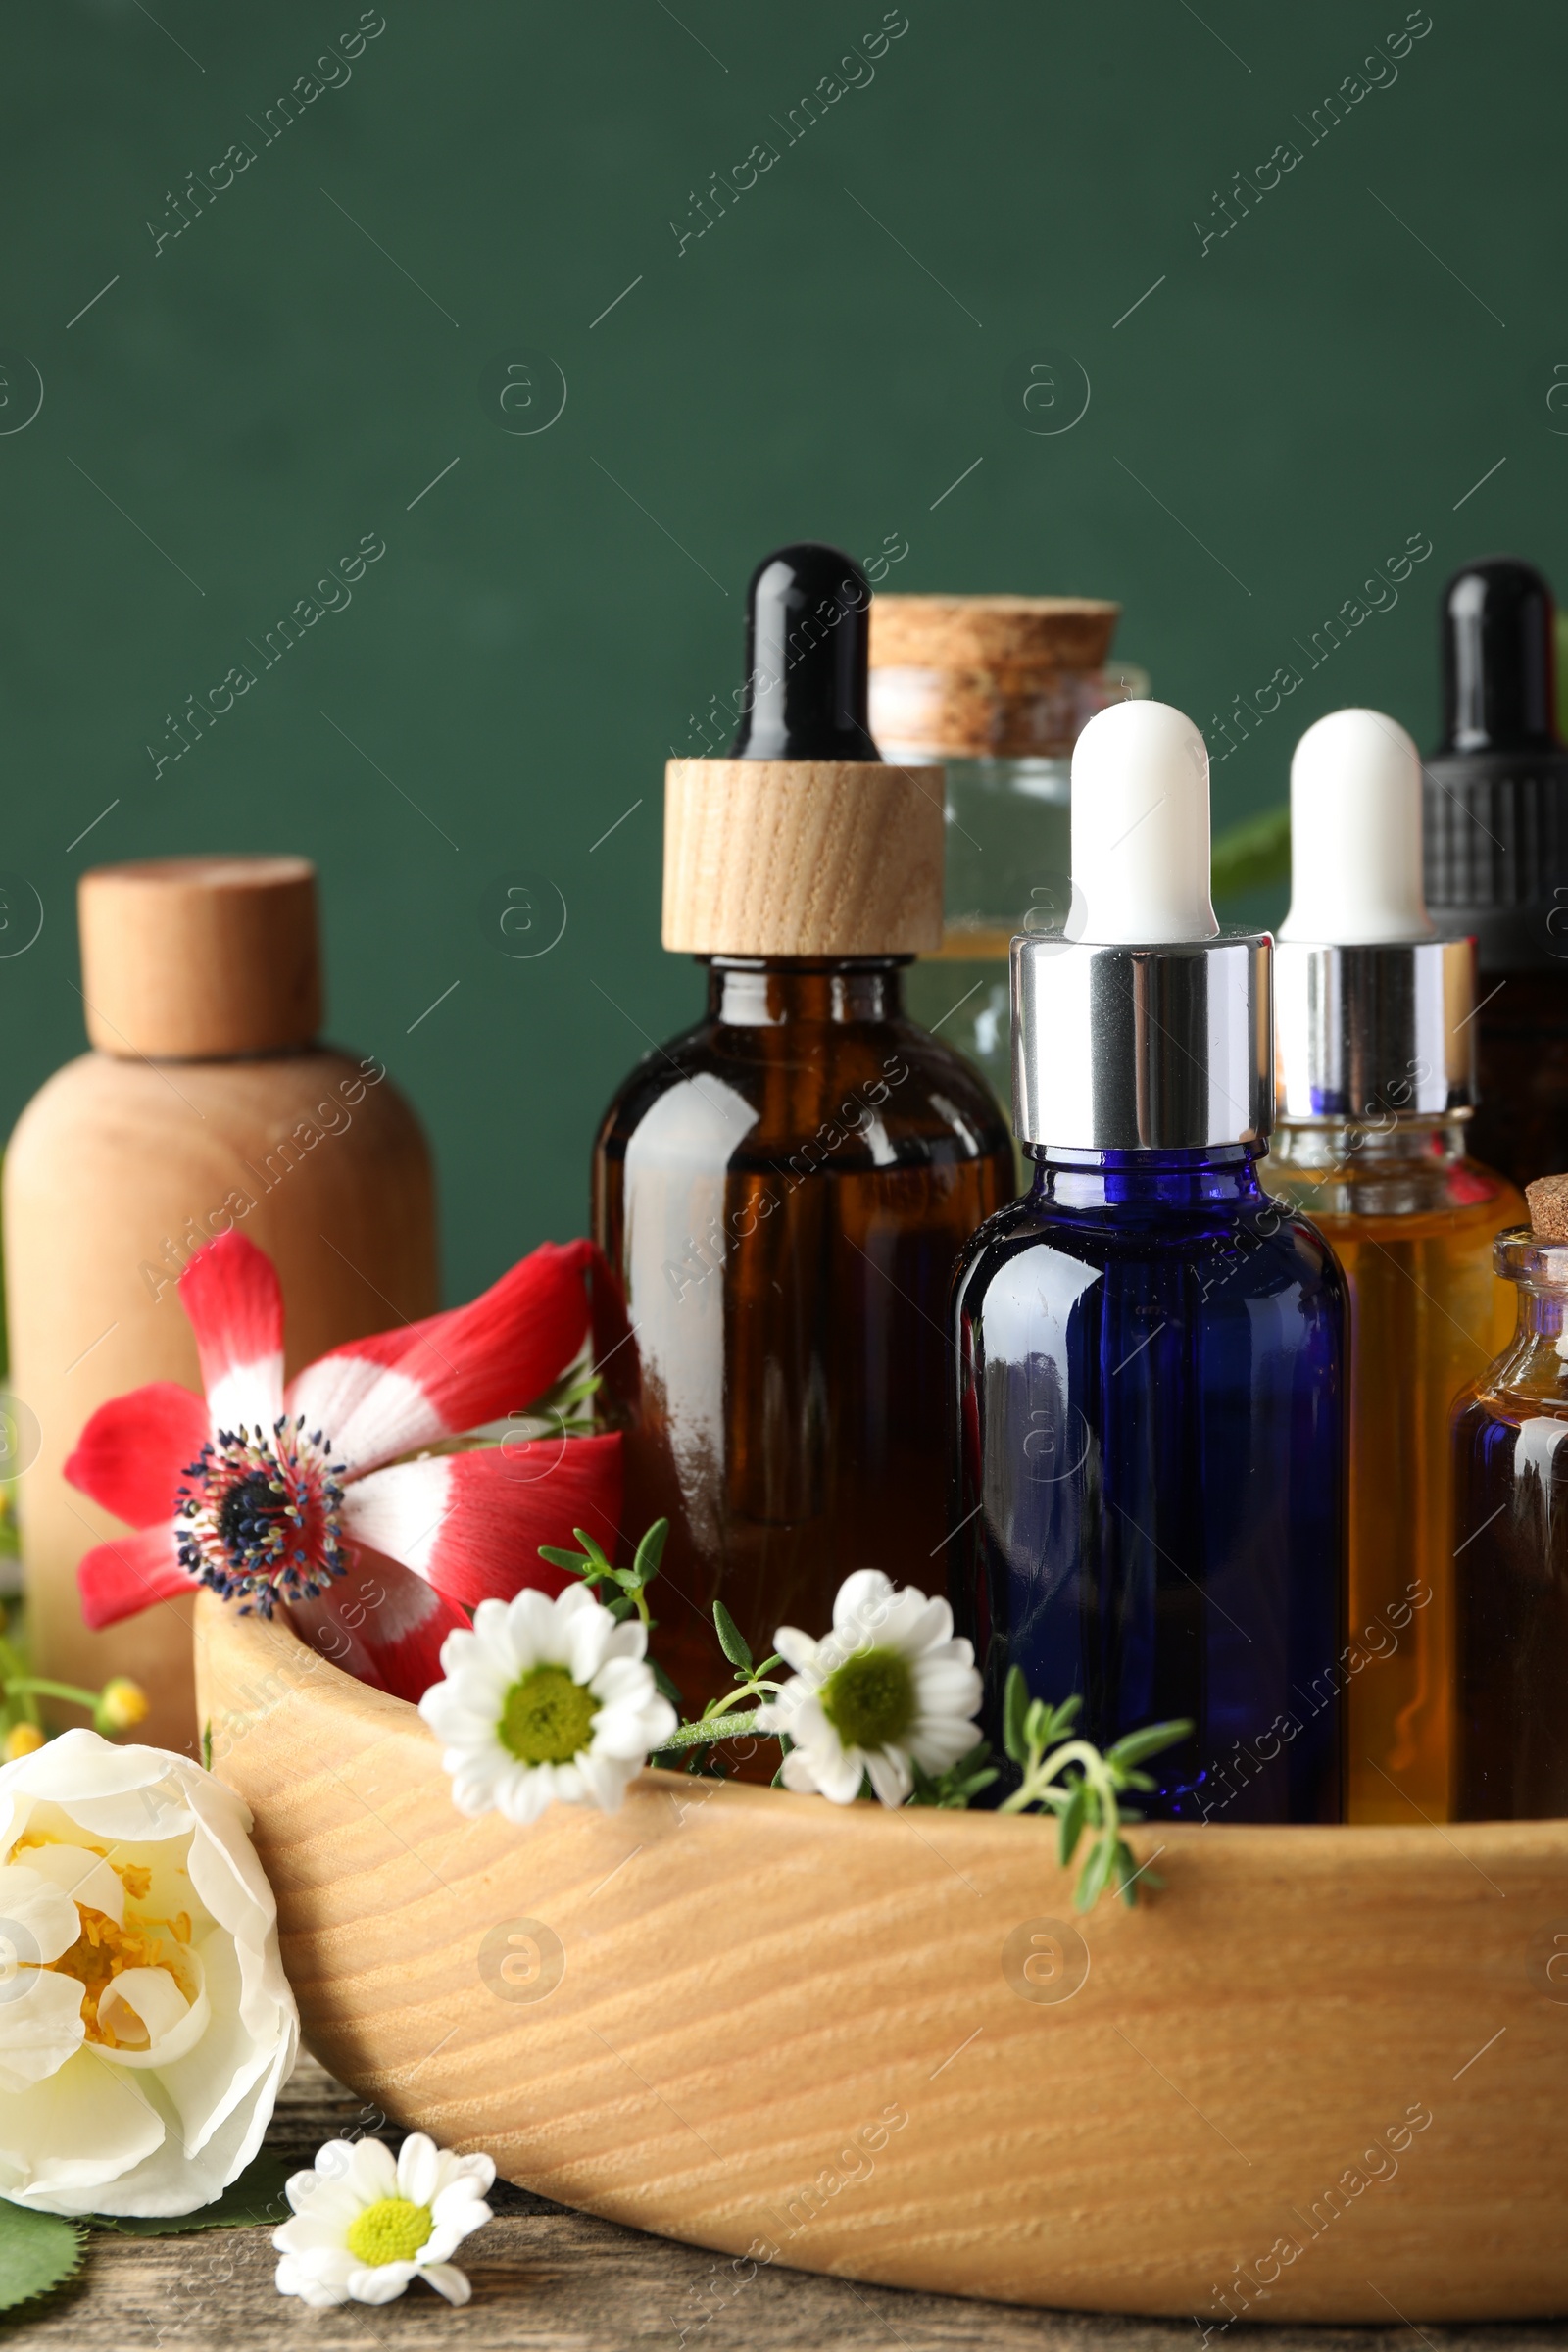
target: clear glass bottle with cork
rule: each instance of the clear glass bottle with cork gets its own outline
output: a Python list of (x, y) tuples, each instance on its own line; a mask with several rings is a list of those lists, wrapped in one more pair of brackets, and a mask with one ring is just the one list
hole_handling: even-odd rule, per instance
[(1109, 704), (1150, 691), (1146, 673), (1109, 658), (1120, 606), (1085, 598), (903, 594), (876, 597), (871, 612), (870, 726), (888, 760), (945, 766), (947, 848), (943, 940), (939, 950), (909, 971), (905, 996), (915, 1018), (935, 1025), (982, 1070), (1004, 1105), (1011, 1091), (1007, 958), (1014, 934), (1059, 929), (1068, 905), (1071, 751), (1085, 724)]
[(709, 1008), (694, 1029), (645, 1057), (606, 1112), (593, 1157), (594, 1233), (622, 1285), (632, 1340), (607, 1355), (606, 1391), (623, 1421), (627, 1526), (669, 1517), (657, 1651), (692, 1705), (729, 1686), (709, 1614), (719, 1596), (756, 1649), (784, 1622), (825, 1633), (838, 1584), (860, 1565), (939, 1588), (947, 1519), (944, 1462), (945, 1302), (953, 1262), (963, 1240), (1012, 1190), (1011, 1142), (998, 1104), (965, 1059), (905, 1013), (902, 967), (941, 940), (943, 831), (941, 776), (884, 762), (866, 725), (867, 581), (850, 557), (808, 542), (763, 560), (749, 589), (747, 710), (730, 759), (671, 760), (666, 771), (663, 946), (708, 963)]
[(1324, 716), (1300, 738), (1292, 768), (1293, 895), (1274, 956), (1278, 1081), (1273, 1184), (1325, 1233), (1347, 1277), (1351, 1303), (1348, 1650), (1348, 1815), (1353, 1822), (1404, 1824), (1450, 1817), (1453, 1768), (1453, 1597), (1449, 1421), (1454, 1396), (1485, 1367), (1513, 1323), (1513, 1297), (1493, 1273), (1493, 1238), (1524, 1212), (1518, 1192), (1468, 1152), (1468, 1132), (1476, 1101), (1475, 941), (1437, 938), (1422, 896), (1421, 767), (1412, 739), (1387, 714), (1353, 708)]
[(126, 1536), (123, 1525), (66, 1483), (61, 1470), (90, 1413), (110, 1398), (156, 1380), (202, 1390), (195, 1343), (175, 1287), (191, 1251), (220, 1232), (237, 1226), (275, 1260), (287, 1308), (288, 1375), (329, 1348), (439, 1305), (432, 1171), (422, 1130), (379, 1060), (318, 1044), (321, 1004), (315, 868), (300, 857), (207, 856), (102, 867), (83, 874), (77, 887), (84, 1008), (92, 1051), (56, 1072), (23, 1112), (6, 1152), (4, 1235), (14, 1388), (35, 1448), (20, 1482), (22, 1537), (30, 1642), (38, 1673), (89, 1688), (120, 1672), (143, 1684), (154, 1703), (144, 1736), (151, 1743), (196, 1752), (190, 1603), (166, 1601), (106, 1632), (88, 1633), (78, 1608), (75, 1564), (94, 1543)]
[(1568, 1174), (1536, 1179), (1527, 1188), (1530, 1222), (1499, 1234), (1495, 1246), (1496, 1272), (1517, 1296), (1517, 1326), (1510, 1344), (1457, 1402), (1453, 1419), (1456, 1758), (1453, 1815), (1458, 1820), (1554, 1818), (1568, 1815)]

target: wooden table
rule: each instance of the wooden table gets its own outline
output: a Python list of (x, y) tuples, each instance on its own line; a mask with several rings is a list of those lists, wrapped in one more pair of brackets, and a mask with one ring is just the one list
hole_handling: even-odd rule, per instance
[[(403, 2352), (403, 2347), (484, 2347), (486, 2352), (616, 2352), (646, 2345), (704, 2352), (1191, 2352), (1200, 2339), (1193, 2324), (1042, 2312), (860, 2285), (782, 2269), (760, 2269), (743, 2285), (727, 2260), (588, 2218), (499, 2182), (492, 2198), (498, 2216), (460, 2256), (474, 2285), (471, 2303), (456, 2312), (418, 2283), (392, 2305), (311, 2311), (274, 2290), (274, 2256), (266, 2229), (219, 2230), (150, 2240), (94, 2233), (82, 2274), (52, 2296), (0, 2319), (0, 2352), (85, 2346), (89, 2352), (243, 2352), (262, 2346), (323, 2352)], [(1568, 2352), (1568, 2322), (1471, 2328), (1235, 2329), (1252, 2352)], [(304, 2058), (276, 2112), (269, 2144), (303, 2167), (327, 2137), (376, 2132), (378, 2118)]]

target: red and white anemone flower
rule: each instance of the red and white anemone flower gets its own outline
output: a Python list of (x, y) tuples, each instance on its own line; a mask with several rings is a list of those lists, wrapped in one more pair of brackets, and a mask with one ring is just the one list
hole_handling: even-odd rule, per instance
[(95, 1630), (204, 1585), (269, 1617), (281, 1601), (300, 1630), (360, 1678), (415, 1700), (440, 1676), (440, 1644), (483, 1598), (509, 1599), (527, 1587), (555, 1595), (572, 1580), (538, 1558), (539, 1544), (568, 1545), (578, 1526), (613, 1544), (621, 1501), (620, 1441), (613, 1433), (455, 1444), (534, 1404), (578, 1360), (591, 1328), (587, 1276), (597, 1254), (589, 1242), (541, 1246), (469, 1305), (336, 1348), (283, 1385), (283, 1298), (273, 1262), (246, 1237), (229, 1230), (202, 1248), (186, 1264), (177, 1287), (197, 1343), (205, 1398), (174, 1383), (155, 1382), (110, 1401), (93, 1413), (64, 1469), (68, 1480), (137, 1532), (90, 1550), (77, 1569), (83, 1618)]

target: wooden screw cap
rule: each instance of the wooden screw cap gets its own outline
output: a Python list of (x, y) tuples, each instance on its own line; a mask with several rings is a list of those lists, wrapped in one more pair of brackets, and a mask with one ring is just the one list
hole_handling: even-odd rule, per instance
[(114, 1055), (203, 1060), (296, 1051), (315, 1040), (321, 1018), (315, 867), (305, 858), (289, 856), (210, 856), (138, 861), (88, 870), (78, 883), (78, 914), (87, 1031), (93, 1047)]
[(1568, 1175), (1556, 1174), (1535, 1180), (1524, 1187), (1530, 1211), (1533, 1236), (1536, 1241), (1554, 1244), (1568, 1243)]
[(1099, 668), (1106, 660), (1121, 607), (1110, 601), (1057, 597), (925, 595), (877, 595), (870, 606), (870, 667), (909, 667), (963, 671), (1081, 671)]
[(930, 952), (941, 944), (944, 866), (944, 771), (938, 766), (902, 767), (868, 761), (687, 759), (666, 764), (662, 939), (665, 950), (697, 954), (806, 956), (900, 955)]

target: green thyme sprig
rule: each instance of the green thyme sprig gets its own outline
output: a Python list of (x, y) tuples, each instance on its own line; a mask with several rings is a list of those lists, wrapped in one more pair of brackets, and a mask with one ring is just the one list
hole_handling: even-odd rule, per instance
[[(651, 1634), (658, 1624), (648, 1605), (647, 1589), (659, 1571), (668, 1534), (668, 1520), (662, 1517), (650, 1525), (638, 1544), (630, 1567), (615, 1567), (591, 1534), (579, 1528), (572, 1531), (582, 1548), (579, 1553), (549, 1545), (539, 1546), (539, 1556), (559, 1569), (576, 1575), (593, 1591), (618, 1623), (635, 1613)], [(650, 1660), (657, 1687), (679, 1709), (683, 1695), (658, 1661)]]
[[(1020, 1784), (997, 1808), (1003, 1813), (1049, 1812), (1057, 1818), (1059, 1860), (1067, 1868), (1087, 1832), (1092, 1839), (1075, 1887), (1075, 1905), (1088, 1911), (1113, 1881), (1124, 1903), (1135, 1904), (1140, 1877), (1155, 1886), (1162, 1883), (1145, 1868), (1140, 1871), (1121, 1832), (1141, 1817), (1120, 1802), (1124, 1794), (1151, 1791), (1157, 1785), (1137, 1767), (1189, 1735), (1189, 1720), (1162, 1722), (1128, 1734), (1104, 1752), (1072, 1731), (1083, 1702), (1075, 1695), (1055, 1706), (1030, 1695), (1022, 1670), (1014, 1666), (1006, 1679), (1004, 1708), (1004, 1746), (1021, 1772)], [(722, 1601), (713, 1602), (715, 1639), (733, 1671), (734, 1690), (707, 1703), (700, 1718), (684, 1719), (653, 1762), (710, 1774), (720, 1763), (711, 1752), (719, 1742), (758, 1737), (776, 1739), (787, 1755), (788, 1736), (761, 1728), (760, 1711), (782, 1687), (778, 1672), (787, 1662), (776, 1652), (759, 1661)], [(540, 1556), (595, 1590), (617, 1621), (634, 1614), (653, 1632), (647, 1590), (659, 1570), (668, 1533), (668, 1520), (659, 1519), (645, 1532), (629, 1568), (617, 1568), (588, 1532), (574, 1529), (581, 1552), (541, 1545)], [(984, 1739), (942, 1775), (930, 1775), (912, 1761), (912, 1805), (964, 1811), (1000, 1777)], [(656, 1663), (658, 1685), (679, 1710), (682, 1694)]]
[(684, 1757), (689, 1772), (704, 1769), (703, 1750), (720, 1741), (758, 1736), (777, 1739), (784, 1753), (790, 1745), (786, 1736), (760, 1729), (759, 1710), (782, 1687), (774, 1672), (786, 1663), (776, 1652), (760, 1662), (755, 1661), (751, 1648), (721, 1601), (713, 1602), (714, 1629), (721, 1649), (731, 1665), (736, 1689), (724, 1696), (708, 1702), (700, 1719), (683, 1721), (658, 1759)]
[(592, 1535), (578, 1527), (572, 1531), (583, 1549), (576, 1553), (554, 1546), (539, 1546), (539, 1555), (557, 1568), (579, 1576), (584, 1584), (593, 1589), (607, 1584), (614, 1589), (609, 1599), (599, 1595), (612, 1616), (619, 1622), (635, 1612), (651, 1631), (655, 1624), (647, 1602), (647, 1588), (658, 1571), (668, 1535), (668, 1520), (662, 1517), (651, 1525), (639, 1543), (630, 1568), (615, 1567)]
[(949, 1809), (967, 1809), (981, 1792), (997, 1781), (999, 1773), (988, 1761), (992, 1752), (990, 1742), (982, 1738), (966, 1755), (938, 1776), (929, 1775), (914, 1758), (910, 1759), (913, 1788), (910, 1803), (915, 1806)]
[(593, 1407), (593, 1401), (601, 1385), (601, 1375), (593, 1370), (565, 1374), (531, 1406), (526, 1418), (557, 1424), (552, 1434), (562, 1436), (592, 1434), (599, 1426)]
[(1030, 1695), (1022, 1671), (1015, 1665), (1008, 1674), (1004, 1700), (1004, 1740), (1008, 1758), (1022, 1769), (1020, 1785), (997, 1808), (1004, 1813), (1049, 1808), (1058, 1820), (1058, 1858), (1063, 1869), (1070, 1864), (1085, 1831), (1093, 1838), (1074, 1891), (1075, 1906), (1087, 1912), (1113, 1881), (1124, 1903), (1136, 1903), (1138, 1876), (1162, 1883), (1146, 1869), (1141, 1873), (1121, 1833), (1122, 1824), (1141, 1817), (1119, 1803), (1123, 1791), (1151, 1792), (1157, 1784), (1136, 1767), (1187, 1736), (1194, 1726), (1184, 1719), (1148, 1726), (1127, 1735), (1103, 1752), (1086, 1739), (1068, 1737), (1082, 1706), (1076, 1694), (1055, 1707)]

